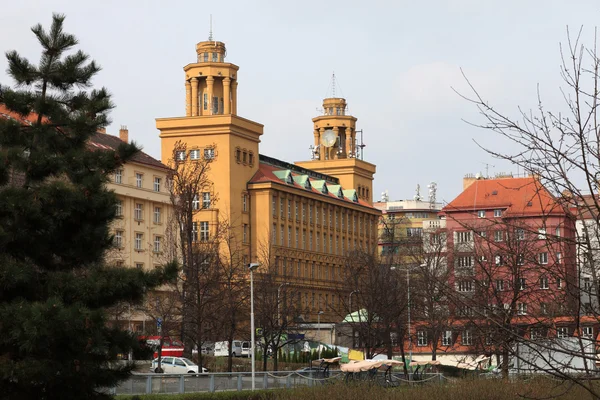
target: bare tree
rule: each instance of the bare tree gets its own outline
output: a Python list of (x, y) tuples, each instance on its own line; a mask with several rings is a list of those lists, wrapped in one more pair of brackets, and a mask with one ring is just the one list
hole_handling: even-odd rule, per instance
[(181, 284), (176, 287), (180, 294), (182, 319), (180, 336), (184, 342), (184, 355), (191, 357), (192, 347), (197, 346), (201, 358), (201, 346), (204, 339), (203, 330), (207, 308), (211, 298), (214, 275), (218, 270), (215, 265), (216, 255), (215, 246), (203, 243), (199, 235), (199, 228), (196, 216), (203, 210), (213, 207), (219, 198), (212, 188), (212, 183), (209, 179), (210, 167), (213, 161), (214, 147), (212, 152), (205, 152), (201, 157), (198, 150), (188, 152), (185, 143), (178, 141), (174, 146), (169, 164), (168, 187), (173, 208), (173, 218), (169, 219), (169, 250), (182, 264)]
[[(539, 94), (537, 110), (519, 110), (516, 117), (509, 116), (488, 103), (469, 81), (471, 94), (462, 96), (477, 107), (485, 122), (474, 125), (493, 132), (509, 143), (514, 151), (500, 151), (496, 149), (481, 147), (489, 154), (518, 166), (528, 173), (536, 175), (542, 184), (571, 205), (578, 221), (589, 221), (581, 224), (574, 241), (578, 248), (578, 260), (586, 269), (579, 268), (578, 275), (584, 273), (591, 281), (589, 293), (598, 305), (598, 258), (597, 254), (598, 232), (594, 227), (600, 223), (600, 201), (596, 194), (600, 169), (600, 124), (598, 104), (600, 90), (599, 61), (595, 37), (592, 46), (586, 46), (581, 42), (582, 29), (573, 37), (567, 29), (567, 46), (560, 46), (562, 61), (560, 72), (564, 86), (560, 91), (565, 106), (563, 110), (547, 111)], [(570, 315), (570, 321), (576, 332), (580, 330), (586, 311), (582, 306), (579, 282), (575, 281), (565, 292), (571, 297), (570, 303), (576, 304)], [(557, 365), (551, 372), (566, 378), (584, 387), (594, 396), (598, 396), (593, 386), (584, 384), (584, 380), (576, 379), (561, 372), (564, 365)], [(583, 343), (577, 356), (586, 357)], [(591, 373), (586, 363), (582, 371), (587, 374)]]

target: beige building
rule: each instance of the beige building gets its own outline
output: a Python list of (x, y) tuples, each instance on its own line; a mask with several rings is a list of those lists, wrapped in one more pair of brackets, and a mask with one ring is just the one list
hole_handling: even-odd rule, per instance
[[(108, 255), (108, 262), (144, 269), (151, 269), (170, 260), (173, 250), (170, 246), (176, 238), (170, 225), (172, 214), (170, 195), (166, 186), (168, 168), (159, 161), (141, 151), (114, 173), (108, 187), (116, 193), (118, 198), (117, 211), (117, 218), (112, 225), (115, 247)], [(123, 142), (128, 142), (128, 130), (123, 126), (118, 137), (104, 133), (97, 133), (89, 143), (92, 148), (116, 149)], [(131, 320), (133, 331), (142, 332), (147, 330), (146, 322), (148, 318), (141, 314), (133, 312), (130, 317), (129, 310), (123, 310), (123, 315), (119, 316), (127, 323)]]

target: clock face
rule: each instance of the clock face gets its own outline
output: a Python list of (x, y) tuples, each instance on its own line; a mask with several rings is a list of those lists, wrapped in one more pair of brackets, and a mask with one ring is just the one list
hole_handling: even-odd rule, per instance
[(325, 130), (323, 134), (321, 136), (321, 144), (326, 147), (330, 147), (334, 146), (337, 140), (337, 136), (333, 131), (333, 130), (328, 129), (330, 130)]

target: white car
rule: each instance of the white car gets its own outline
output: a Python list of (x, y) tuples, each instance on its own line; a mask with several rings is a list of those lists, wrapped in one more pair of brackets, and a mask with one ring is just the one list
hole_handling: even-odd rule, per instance
[[(185, 373), (198, 374), (199, 372), (199, 366), (190, 360), (186, 358), (180, 357), (163, 357), (161, 361), (161, 368), (163, 373), (170, 374), (187, 374)], [(158, 357), (152, 361), (150, 369), (152, 372), (159, 373), (158, 364)], [(202, 373), (207, 373), (208, 371), (206, 368), (202, 367)]]

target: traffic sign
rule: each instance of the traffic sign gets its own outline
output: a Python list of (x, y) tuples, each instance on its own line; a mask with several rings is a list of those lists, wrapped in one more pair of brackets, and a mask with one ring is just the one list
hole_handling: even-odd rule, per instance
[(157, 328), (160, 328), (162, 326), (162, 322), (163, 322), (162, 318), (157, 318)]

